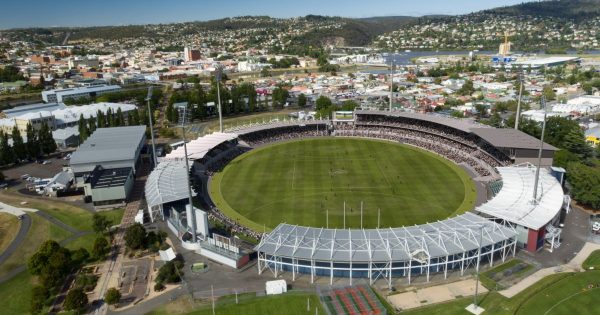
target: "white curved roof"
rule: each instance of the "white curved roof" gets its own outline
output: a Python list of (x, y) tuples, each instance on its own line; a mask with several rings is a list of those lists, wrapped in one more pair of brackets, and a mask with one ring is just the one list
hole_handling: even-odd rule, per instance
[[(200, 137), (187, 143), (187, 147), (188, 159), (196, 160), (197, 159), (201, 159), (211, 150), (217, 146), (223, 143), (237, 138), (237, 134), (229, 133), (224, 133), (216, 132), (211, 134)], [(164, 157), (164, 159), (182, 159), (185, 157), (184, 148), (185, 147), (181, 146), (171, 152)]]
[[(181, 160), (167, 160), (158, 164), (156, 168), (149, 175), (145, 185), (145, 195), (148, 206), (151, 207), (162, 204), (188, 198), (188, 187), (186, 181), (187, 172), (185, 161)], [(195, 195), (193, 189), (191, 194)]]
[(536, 169), (533, 165), (529, 164), (525, 166), (501, 167), (497, 168), (503, 180), (503, 186), (499, 193), (492, 199), (486, 203), (476, 208), (477, 211), (520, 225), (536, 230), (540, 229), (553, 219), (559, 212), (563, 206), (564, 198), (564, 193), (560, 183), (547, 169), (541, 169), (538, 187), (538, 194), (539, 200), (537, 204), (532, 203)]
[(440, 257), (467, 252), (479, 248), (480, 228), (483, 227), (482, 246), (489, 246), (515, 237), (516, 233), (514, 229), (499, 224), (472, 213), (468, 212), (461, 215), (441, 221), (427, 224), (405, 227), (373, 229), (330, 229), (306, 227), (286, 224), (280, 224), (270, 233), (265, 235), (255, 250), (268, 254), (308, 260), (312, 259), (324, 261), (345, 262), (370, 262), (407, 261), (412, 259)]

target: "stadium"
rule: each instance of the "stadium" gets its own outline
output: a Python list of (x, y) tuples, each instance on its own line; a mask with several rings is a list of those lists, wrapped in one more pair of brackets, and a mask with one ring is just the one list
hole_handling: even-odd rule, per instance
[[(166, 155), (149, 177), (146, 186), (146, 197), (151, 218), (165, 220), (186, 246), (216, 260), (227, 260), (232, 267), (239, 267), (248, 261), (248, 250), (256, 250), (258, 273), (269, 271), (276, 277), (285, 272), (294, 280), (301, 274), (309, 275), (311, 283), (320, 279), (347, 278), (351, 284), (355, 278), (367, 278), (370, 283), (383, 279), (391, 286), (393, 279), (404, 278), (409, 284), (415, 276), (422, 276), (428, 282), (432, 273), (447, 274), (452, 271), (463, 273), (469, 268), (504, 260), (521, 249), (533, 252), (545, 249), (551, 251), (560, 246), (560, 221), (570, 209), (570, 199), (563, 193), (562, 182), (564, 170), (551, 167), (555, 148), (534, 138), (514, 129), (495, 129), (471, 121), (424, 114), (359, 110), (350, 118), (345, 114), (343, 120), (281, 121), (247, 126), (198, 138)], [(184, 163), (188, 158), (196, 194), (204, 211), (188, 207), (188, 185), (180, 178), (186, 174)], [(232, 237), (226, 240), (220, 235), (207, 231), (198, 215), (225, 226)], [(254, 248), (244, 248), (238, 237), (259, 240)]]

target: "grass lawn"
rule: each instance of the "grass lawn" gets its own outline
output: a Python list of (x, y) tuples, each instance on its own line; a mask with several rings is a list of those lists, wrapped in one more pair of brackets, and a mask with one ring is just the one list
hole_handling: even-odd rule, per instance
[(5, 213), (0, 213), (0, 252), (4, 251), (9, 245), (12, 241), (18, 232), (20, 227), (20, 223), (19, 219), (15, 216), (11, 214)]
[[(585, 271), (587, 272), (554, 274), (539, 281), (531, 287), (510, 299), (504, 297), (497, 292), (493, 291), (480, 298), (481, 306), (487, 311), (483, 314), (498, 315), (504, 315), (515, 314), (520, 315), (553, 314), (557, 315), (561, 314), (600, 314), (600, 306), (596, 305), (600, 297), (600, 288), (589, 289), (588, 286), (600, 284), (600, 271)], [(408, 311), (401, 312), (405, 315), (438, 315), (469, 314), (463, 309), (474, 301), (470, 297)]]
[(124, 208), (119, 208), (115, 209), (104, 211), (99, 212), (99, 214), (104, 216), (111, 221), (113, 225), (117, 225), (120, 224), (124, 213)]
[(92, 232), (92, 233), (87, 234), (77, 238), (65, 244), (65, 247), (71, 250), (75, 250), (80, 248), (84, 248), (89, 252), (91, 253), (93, 245), (94, 242), (98, 235), (96, 233)]
[(31, 288), (33, 287), (32, 278), (26, 270), (6, 282), (0, 284), (0, 313), (5, 314), (25, 314), (29, 313), (30, 302), (31, 298)]
[(469, 176), (455, 164), (429, 152), (412, 147), (384, 141), (357, 139), (341, 139), (325, 138), (285, 142), (253, 150), (239, 157), (227, 165), (224, 170), (214, 177), (209, 190), (214, 201), (227, 215), (256, 230), (262, 231), (263, 227), (272, 228), (283, 222), (302, 225), (325, 227), (327, 210), (329, 214), (329, 228), (343, 228), (344, 219), (343, 206), (346, 202), (346, 227), (359, 228), (361, 224), (360, 205), (364, 201), (363, 226), (369, 228), (377, 227), (378, 209), (381, 209), (381, 227), (393, 227), (431, 222), (461, 213), (473, 207), (476, 196), (475, 186)]
[[(310, 306), (311, 310), (309, 314), (315, 314), (315, 307), (318, 307), (318, 314), (326, 314), (319, 301), (318, 297), (314, 294), (294, 293), (290, 293), (281, 295), (260, 297), (255, 297), (248, 295), (240, 296), (240, 300), (239, 304), (235, 304), (235, 296), (230, 296), (222, 298), (217, 301), (216, 314), (223, 315), (237, 315), (241, 314), (248, 315), (277, 315), (281, 314), (292, 315), (307, 315), (307, 299), (310, 299)], [(197, 307), (193, 301), (179, 299), (174, 306), (167, 304), (160, 309), (150, 313), (156, 315), (169, 314), (212, 315), (212, 309), (210, 304), (204, 304), (194, 310), (190, 310)]]
[(600, 269), (600, 250), (594, 250), (583, 263), (582, 266), (585, 269), (589, 269), (591, 268), (596, 269)]
[(34, 253), (38, 248), (40, 244), (49, 239), (60, 241), (65, 239), (71, 235), (71, 233), (51, 223), (45, 219), (34, 214), (29, 214), (32, 219), (32, 224), (26, 238), (16, 252), (7, 259), (0, 267), (0, 275), (4, 274), (20, 265), (26, 263), (26, 259)]

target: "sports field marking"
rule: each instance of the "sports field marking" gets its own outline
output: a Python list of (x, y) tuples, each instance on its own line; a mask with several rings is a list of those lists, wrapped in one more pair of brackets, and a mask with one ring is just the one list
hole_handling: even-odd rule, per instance
[(581, 291), (573, 294), (561, 300), (555, 304), (543, 314), (545, 315), (550, 314), (551, 311), (558, 306), (564, 302), (565, 302), (574, 297), (581, 294), (588, 293), (593, 290), (599, 289), (596, 286), (595, 288), (589, 289), (585, 291)]
[(296, 160), (294, 160), (293, 165), (293, 170), (292, 183), (291, 187), (292, 185), (292, 189), (294, 189), (295, 176), (296, 168)]

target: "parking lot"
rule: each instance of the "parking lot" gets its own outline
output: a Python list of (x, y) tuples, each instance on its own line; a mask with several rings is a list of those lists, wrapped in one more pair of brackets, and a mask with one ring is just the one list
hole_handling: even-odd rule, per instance
[(51, 162), (47, 164), (41, 164), (34, 162), (25, 163), (17, 166), (2, 170), (5, 176), (9, 188), (14, 188), (18, 190), (24, 188), (27, 182), (20, 177), (27, 174), (34, 177), (42, 179), (47, 178), (51, 178), (59, 172), (62, 171), (63, 165), (68, 165), (68, 161), (61, 158), (53, 157), (42, 160)]

